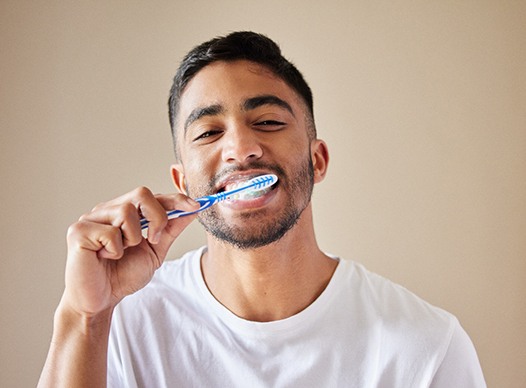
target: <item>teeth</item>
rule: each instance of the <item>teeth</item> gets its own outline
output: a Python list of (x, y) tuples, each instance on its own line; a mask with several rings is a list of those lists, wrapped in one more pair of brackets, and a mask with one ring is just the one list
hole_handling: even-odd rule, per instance
[[(255, 199), (260, 197), (267, 193), (271, 190), (271, 186), (263, 189), (259, 189), (253, 188), (242, 192), (236, 193), (228, 197), (226, 201), (239, 201)], [(230, 190), (234, 189), (240, 186), (242, 183), (232, 185), (228, 185), (225, 189)]]
[(243, 180), (243, 182), (231, 183), (225, 186), (225, 191), (229, 191), (237, 188), (246, 182), (244, 182)]

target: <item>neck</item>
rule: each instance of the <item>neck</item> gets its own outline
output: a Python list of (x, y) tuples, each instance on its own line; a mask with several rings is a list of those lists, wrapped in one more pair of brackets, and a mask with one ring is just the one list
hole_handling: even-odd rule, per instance
[(202, 258), (202, 270), (205, 281), (210, 291), (218, 301), (239, 317), (254, 321), (271, 321), (287, 318), (306, 308), (320, 295), (327, 285), (335, 269), (337, 262), (323, 254), (317, 245), (312, 226), (312, 215), (310, 205), (303, 213), (297, 224), (278, 241), (260, 248), (248, 250), (241, 250), (209, 236), (207, 253)]

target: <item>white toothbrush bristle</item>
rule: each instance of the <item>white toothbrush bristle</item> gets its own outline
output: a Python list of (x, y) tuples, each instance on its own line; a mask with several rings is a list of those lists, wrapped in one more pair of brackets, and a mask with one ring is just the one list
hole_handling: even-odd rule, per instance
[(244, 186), (249, 182), (255, 182), (255, 185), (242, 191), (231, 194), (226, 197), (226, 201), (239, 201), (255, 199), (264, 195), (272, 190), (272, 186), (276, 183), (277, 179), (276, 175), (264, 175), (252, 179), (248, 181), (238, 182), (228, 186), (228, 191), (235, 190)]

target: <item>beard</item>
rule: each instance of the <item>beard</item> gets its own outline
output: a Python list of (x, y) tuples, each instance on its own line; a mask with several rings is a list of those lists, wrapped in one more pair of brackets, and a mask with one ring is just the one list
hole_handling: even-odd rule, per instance
[(211, 192), (216, 182), (226, 174), (251, 169), (263, 169), (278, 175), (278, 184), (281, 190), (285, 191), (286, 202), (281, 211), (271, 217), (267, 216), (265, 222), (257, 220), (266, 213), (264, 209), (247, 212), (241, 212), (238, 217), (253, 226), (235, 225), (226, 221), (216, 206), (210, 208), (200, 213), (198, 219), (207, 232), (219, 240), (227, 243), (239, 249), (244, 250), (259, 248), (280, 240), (298, 221), (302, 213), (310, 202), (314, 184), (314, 172), (310, 154), (299, 167), (287, 174), (280, 166), (258, 162), (251, 163), (243, 168), (231, 169), (224, 171), (213, 179), (206, 192)]

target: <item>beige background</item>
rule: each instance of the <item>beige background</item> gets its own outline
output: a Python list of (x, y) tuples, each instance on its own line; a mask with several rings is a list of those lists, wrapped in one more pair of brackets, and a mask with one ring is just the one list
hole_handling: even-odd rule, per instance
[[(45, 357), (52, 328), (52, 314), (62, 292), (66, 227), (94, 205), (143, 184), (158, 192), (172, 191), (168, 168), (173, 159), (166, 110), (167, 91), (178, 62), (187, 50), (206, 39), (238, 29), (251, 29), (266, 33), (280, 43), (286, 55), (298, 65), (314, 89), (316, 117), (320, 136), (328, 142), (332, 158), (328, 179), (315, 188), (316, 231), (323, 250), (362, 262), (369, 268), (405, 286), (427, 300), (457, 315), (475, 343), (490, 387), (526, 387), (526, 110), (526, 2), (517, 1), (266, 1), (1, 1), (0, 6), (1, 244), (0, 387), (34, 387)], [(194, 224), (173, 248), (173, 256), (204, 242), (199, 225)]]

